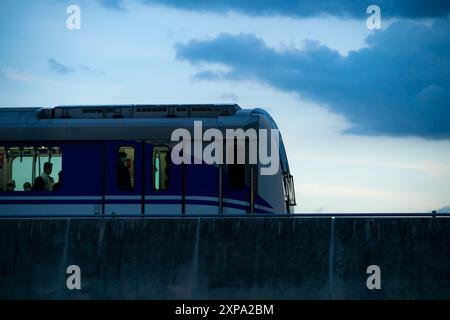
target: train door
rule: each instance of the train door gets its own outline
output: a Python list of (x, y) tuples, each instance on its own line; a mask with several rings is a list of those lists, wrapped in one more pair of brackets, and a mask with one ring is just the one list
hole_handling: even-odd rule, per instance
[(185, 209), (185, 205), (183, 193), (183, 165), (175, 165), (171, 160), (171, 150), (170, 145), (162, 143), (155, 143), (148, 140), (145, 144), (145, 173), (144, 177), (145, 191), (145, 205), (144, 209), (145, 215), (173, 215), (182, 214)]
[(191, 164), (185, 165), (184, 175), (185, 183), (186, 214), (197, 215), (217, 214), (221, 213), (220, 205), (221, 199), (220, 195), (221, 191), (220, 182), (220, 165), (206, 164), (203, 160), (201, 164), (195, 164), (195, 159), (191, 158)]
[(105, 158), (106, 169), (105, 176), (105, 214), (109, 215), (126, 216), (134, 216), (143, 214), (143, 200), (142, 196), (143, 192), (142, 177), (142, 142), (134, 141), (114, 141), (106, 143)]
[[(249, 163), (249, 143), (247, 138), (243, 144), (243, 145), (237, 143), (236, 139), (232, 145), (234, 157), (233, 162), (223, 166), (222, 171), (222, 183), (223, 213), (228, 214), (238, 214), (253, 213), (255, 204), (255, 196), (257, 193), (257, 166)], [(244, 163), (239, 163), (237, 156), (238, 152), (245, 155)]]

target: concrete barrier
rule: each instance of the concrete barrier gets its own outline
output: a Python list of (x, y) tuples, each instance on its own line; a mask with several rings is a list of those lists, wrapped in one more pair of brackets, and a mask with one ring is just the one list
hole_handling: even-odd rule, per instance
[[(415, 299), (419, 298), (450, 299), (450, 218), (360, 218), (248, 217), (186, 218), (165, 218), (35, 219), (0, 219), (0, 299), (7, 299), (214, 299)], [(81, 270), (81, 290), (69, 290), (66, 285), (66, 267), (77, 264)], [(365, 272), (369, 265), (378, 265), (381, 270), (381, 289), (369, 290), (365, 283), (370, 275)]]

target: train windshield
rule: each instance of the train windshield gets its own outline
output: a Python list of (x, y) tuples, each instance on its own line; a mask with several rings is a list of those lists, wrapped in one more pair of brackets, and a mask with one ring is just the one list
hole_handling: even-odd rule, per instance
[[(284, 144), (282, 137), (280, 132), (279, 143), (280, 141), (279, 148), (280, 160), (282, 168), (283, 173), (290, 172), (288, 163), (287, 156)], [(262, 109), (258, 108), (255, 108), (252, 113), (255, 114), (261, 114), (266, 116), (271, 126), (271, 128), (280, 130), (278, 128), (278, 127), (273, 119), (270, 115), (269, 113)]]

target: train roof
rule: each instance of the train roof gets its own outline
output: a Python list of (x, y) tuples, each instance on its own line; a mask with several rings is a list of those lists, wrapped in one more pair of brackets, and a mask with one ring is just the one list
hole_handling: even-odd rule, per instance
[[(87, 105), (57, 106), (52, 108), (32, 107), (0, 107), (0, 141), (39, 141), (46, 140), (50, 141), (81, 140), (110, 140), (141, 139), (149, 137), (162, 140), (167, 139), (174, 128), (187, 127), (192, 127), (192, 120), (201, 119), (204, 127), (234, 127), (245, 128), (259, 126), (259, 121), (261, 116), (266, 119), (267, 128), (279, 129), (269, 113), (262, 109), (243, 109), (237, 104), (141, 104), (139, 105)], [(289, 170), (283, 142), (280, 136), (281, 159), (284, 167)]]
[(0, 118), (4, 119), (8, 117), (8, 122), (20, 120), (47, 119), (118, 119), (133, 118), (137, 119), (154, 118), (212, 118), (220, 116), (229, 116), (235, 114), (242, 109), (236, 104), (144, 104), (140, 105), (86, 105), (58, 106), (50, 108), (29, 107), (25, 108), (4, 107), (0, 109)]
[[(242, 127), (240, 128), (258, 127), (260, 116), (267, 117), (263, 110), (257, 109), (242, 109), (236, 104), (144, 104), (140, 105), (103, 105), (91, 106), (87, 105), (65, 106), (57, 106), (52, 108), (24, 107), (0, 107), (0, 140), (6, 141), (73, 140), (95, 140), (161, 138), (170, 136), (170, 132), (177, 128), (185, 128), (190, 129), (194, 120), (202, 120), (203, 127), (207, 128)], [(266, 125), (270, 126), (268, 120)]]

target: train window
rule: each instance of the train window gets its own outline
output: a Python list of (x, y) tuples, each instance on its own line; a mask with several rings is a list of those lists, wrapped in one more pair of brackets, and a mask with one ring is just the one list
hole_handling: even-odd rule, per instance
[(122, 146), (118, 149), (117, 160), (117, 183), (119, 190), (124, 191), (129, 191), (134, 189), (135, 183), (135, 151), (134, 147), (130, 146)]
[[(237, 156), (238, 152), (245, 152), (243, 148), (238, 145), (235, 139), (234, 146), (234, 155), (233, 164), (228, 164), (229, 184), (230, 189), (236, 191), (240, 191), (244, 189), (245, 183), (246, 172), (245, 168), (245, 164), (238, 164), (238, 158)], [(247, 157), (247, 153), (245, 153), (246, 157)], [(247, 163), (247, 158), (246, 160)]]
[(62, 183), (62, 155), (60, 147), (48, 146), (10, 146), (6, 147), (0, 146), (0, 191), (14, 192), (19, 191), (58, 191)]
[(169, 148), (166, 146), (155, 146), (153, 149), (153, 155), (152, 159), (153, 167), (153, 188), (156, 190), (165, 190), (169, 188)]

